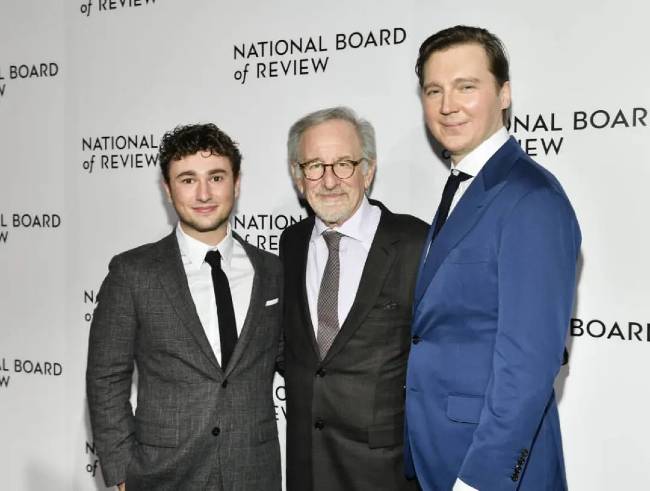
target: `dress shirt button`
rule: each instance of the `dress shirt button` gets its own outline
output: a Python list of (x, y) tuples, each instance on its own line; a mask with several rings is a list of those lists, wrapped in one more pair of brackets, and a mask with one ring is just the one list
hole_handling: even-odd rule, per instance
[(226, 379), (224, 379), (221, 385), (223, 387), (221, 388), (226, 388), (228, 385), (228, 380)]
[(217, 437), (220, 433), (220, 428), (218, 427), (214, 427), (211, 432), (213, 436)]
[(316, 373), (317, 376), (320, 377), (324, 377), (326, 374), (326, 370), (323, 368), (319, 368)]
[(418, 344), (421, 340), (421, 338), (419, 336), (415, 335), (412, 338), (413, 345), (414, 344)]
[(315, 423), (314, 426), (314, 428), (318, 430), (322, 430), (324, 428), (325, 424), (325, 422), (320, 418), (318, 418)]

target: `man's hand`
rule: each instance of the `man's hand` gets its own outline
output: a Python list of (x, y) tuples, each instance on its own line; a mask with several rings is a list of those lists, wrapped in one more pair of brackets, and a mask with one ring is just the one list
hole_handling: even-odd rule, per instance
[(125, 483), (126, 482), (122, 482), (117, 485), (118, 489), (118, 491), (124, 491), (126, 490)]

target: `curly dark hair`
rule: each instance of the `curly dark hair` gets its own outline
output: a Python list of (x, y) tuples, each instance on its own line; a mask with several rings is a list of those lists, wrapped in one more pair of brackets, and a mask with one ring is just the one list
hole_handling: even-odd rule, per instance
[(181, 125), (163, 135), (159, 148), (159, 163), (163, 177), (169, 184), (169, 167), (171, 162), (199, 152), (204, 152), (228, 158), (231, 164), (234, 177), (238, 177), (240, 171), (242, 156), (235, 142), (215, 125), (211, 123), (204, 124)]

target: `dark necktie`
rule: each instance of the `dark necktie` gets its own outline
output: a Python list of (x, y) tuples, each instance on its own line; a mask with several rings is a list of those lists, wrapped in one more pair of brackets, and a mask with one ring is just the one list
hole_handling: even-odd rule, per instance
[(444, 188), (442, 198), (439, 205), (433, 234), (431, 241), (435, 238), (446, 221), (448, 217), (450, 208), (455, 194), (456, 193), (461, 182), (471, 178), (472, 176), (454, 169), (450, 174)]
[(221, 267), (221, 255), (218, 251), (208, 251), (204, 260), (211, 266), (211, 272), (217, 308), (221, 353), (221, 366), (224, 371), (227, 366), (228, 362), (234, 350), (237, 339), (236, 323), (231, 293), (228, 280), (224, 272)]
[(317, 338), (321, 359), (324, 358), (332, 344), (339, 330), (338, 308), (339, 277), (340, 273), (339, 252), (339, 246), (342, 234), (338, 232), (329, 230), (322, 234), (328, 248), (328, 257), (320, 286), (317, 304), (318, 327)]

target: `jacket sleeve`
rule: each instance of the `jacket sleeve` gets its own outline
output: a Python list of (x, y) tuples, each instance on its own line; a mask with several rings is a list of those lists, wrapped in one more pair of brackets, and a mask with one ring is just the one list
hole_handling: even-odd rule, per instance
[(130, 400), (137, 319), (131, 291), (127, 283), (126, 269), (119, 256), (112, 260), (109, 266), (109, 272), (98, 293), (98, 304), (95, 310), (90, 330), (86, 379), (87, 398), (93, 435), (106, 485), (111, 486), (125, 480), (127, 467), (131, 459), (134, 442), (134, 418)]
[(534, 439), (547, 407), (553, 396), (553, 384), (562, 362), (564, 345), (574, 299), (576, 264), (580, 243), (580, 232), (571, 206), (563, 195), (550, 187), (531, 191), (516, 204), (503, 222), (498, 253), (498, 325), (493, 357), (493, 366), (480, 419), (458, 477), (468, 484), (482, 491), (516, 489)]

